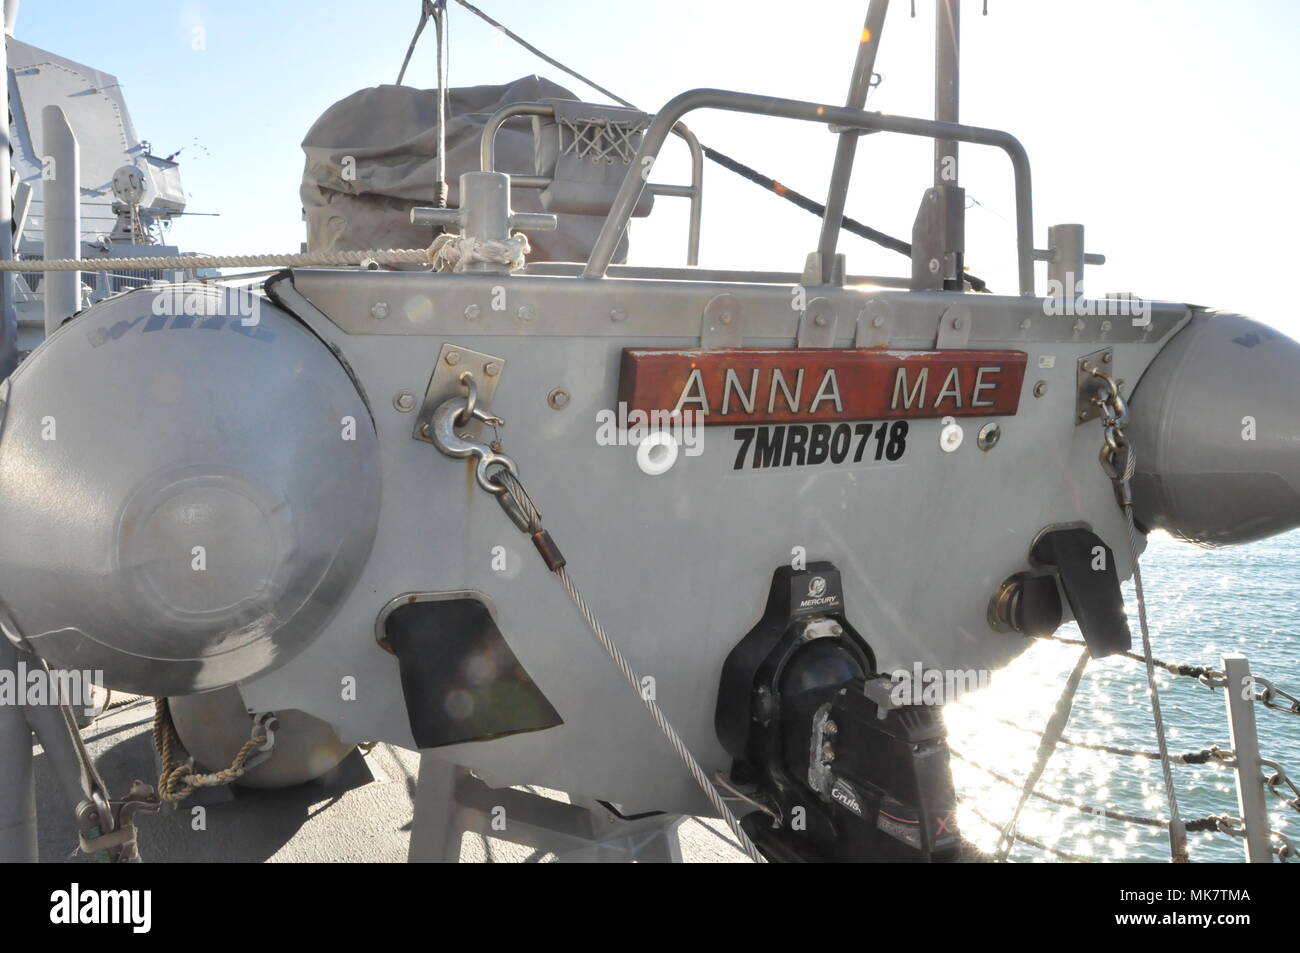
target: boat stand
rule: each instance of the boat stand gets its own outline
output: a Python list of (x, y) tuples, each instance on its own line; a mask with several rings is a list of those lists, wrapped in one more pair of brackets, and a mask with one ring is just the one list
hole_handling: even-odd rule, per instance
[(537, 858), (552, 853), (560, 863), (614, 862), (682, 862), (677, 828), (687, 819), (683, 815), (655, 813), (625, 817), (604, 802), (581, 800), (568, 803), (518, 788), (491, 788), (464, 768), (445, 761), (426, 751), (422, 752), (415, 798), (408, 859), (412, 862), (459, 862), (463, 834), (469, 833), (535, 848)]

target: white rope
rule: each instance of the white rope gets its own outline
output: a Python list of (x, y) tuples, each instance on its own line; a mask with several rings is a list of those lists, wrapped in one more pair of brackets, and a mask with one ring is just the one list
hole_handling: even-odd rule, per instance
[(343, 267), (374, 263), (380, 265), (412, 264), (431, 265), (440, 272), (463, 272), (471, 264), (486, 263), (504, 265), (514, 271), (523, 267), (532, 248), (525, 235), (518, 233), (503, 241), (481, 239), (453, 234), (439, 235), (429, 249), (389, 249), (320, 251), (307, 253), (212, 256), (189, 255), (149, 257), (123, 257), (0, 261), (0, 272), (112, 272), (118, 269), (137, 270), (191, 270), (201, 268), (282, 267)]
[(353, 250), (321, 251), (304, 253), (213, 256), (188, 255), (149, 257), (120, 257), (65, 259), (37, 259), (0, 261), (0, 272), (111, 272), (117, 269), (135, 270), (154, 269), (188, 270), (202, 268), (274, 267), (334, 267), (353, 266), (371, 262), (381, 265), (408, 264), (431, 264), (432, 249), (389, 249), (385, 250)]
[(444, 232), (435, 239), (429, 251), (435, 270), (441, 272), (464, 272), (471, 264), (484, 263), (507, 265), (512, 271), (524, 267), (525, 257), (531, 250), (528, 240), (522, 233), (517, 233), (504, 241), (479, 239)]

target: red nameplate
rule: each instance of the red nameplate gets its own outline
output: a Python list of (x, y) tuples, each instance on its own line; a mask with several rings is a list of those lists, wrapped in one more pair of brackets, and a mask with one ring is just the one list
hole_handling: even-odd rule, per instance
[(681, 413), (703, 412), (706, 426), (833, 420), (866, 420), (1015, 415), (1026, 368), (1026, 353), (1012, 350), (743, 349), (623, 349), (619, 397), (630, 411)]

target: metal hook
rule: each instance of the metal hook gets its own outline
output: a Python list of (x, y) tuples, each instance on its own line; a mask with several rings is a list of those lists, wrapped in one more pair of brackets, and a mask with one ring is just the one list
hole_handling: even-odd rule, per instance
[[(506, 487), (490, 480), (489, 468), (500, 464), (517, 476), (517, 467), (512, 459), (496, 450), (490, 445), (457, 432), (461, 417), (467, 414), (469, 407), (468, 399), (458, 397), (447, 400), (435, 410), (430, 431), (431, 441), (444, 454), (457, 458), (477, 457), (477, 463), (475, 472), (476, 480), (482, 488), (496, 497), (506, 492)], [(495, 426), (505, 422), (475, 406), (472, 417)]]
[(457, 417), (456, 422), (458, 426), (464, 426), (473, 418), (477, 410), (478, 395), (477, 384), (472, 372), (466, 370), (459, 377), (460, 383), (466, 387), (468, 392), (467, 403), (464, 411)]
[(275, 734), (280, 725), (276, 712), (266, 712), (258, 715), (254, 718), (250, 733), (250, 739), (255, 740), (262, 737), (262, 743), (255, 749), (257, 753), (244, 762), (243, 769), (246, 772), (258, 766), (270, 758), (275, 744)]

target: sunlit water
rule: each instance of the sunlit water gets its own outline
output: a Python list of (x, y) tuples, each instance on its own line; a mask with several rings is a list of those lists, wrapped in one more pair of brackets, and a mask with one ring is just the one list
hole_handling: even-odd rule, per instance
[[(1220, 654), (1235, 651), (1248, 655), (1253, 673), (1294, 694), (1300, 694), (1300, 631), (1295, 608), (1300, 595), (1300, 531), (1250, 545), (1207, 551), (1160, 534), (1152, 535), (1141, 565), (1155, 657), (1221, 668)], [(999, 718), (1042, 730), (1080, 651), (1075, 647), (1042, 641), (993, 677), (991, 687), (946, 708), (952, 749), (1018, 783), (1014, 788), (955, 756), (952, 775), (963, 804), (958, 818), (967, 837), (986, 851), (995, 846), (998, 832), (975, 812), (1001, 825), (1013, 812), (1021, 783), (1035, 760), (1038, 736), (1000, 722)], [(1134, 815), (1167, 818), (1160, 762), (1061, 745), (1057, 747), (1037, 788), (1046, 794)], [(1143, 666), (1126, 658), (1092, 661), (1084, 675), (1065, 736), (1071, 739), (1155, 752), (1156, 744)], [(1057, 849), (1099, 861), (1167, 861), (1170, 853), (1164, 829), (1122, 823), (1031, 798), (1021, 816), (1019, 832)], [(1198, 751), (1215, 744), (1230, 748), (1223, 692), (1158, 670), (1161, 704), (1172, 752)], [(1173, 767), (1181, 815), (1186, 819), (1215, 814), (1238, 815), (1233, 772), (1210, 764)], [(1300, 717), (1256, 706), (1262, 757), (1280, 762), (1294, 779), (1300, 776)], [(1243, 860), (1243, 841), (1228, 835), (1207, 832), (1188, 835), (1192, 862)], [(1273, 827), (1300, 842), (1300, 815), (1269, 793)], [(1058, 860), (1033, 847), (1018, 842), (1010, 856), (1019, 861)], [(1142, 650), (1131, 582), (1124, 587), (1136, 651)], [(1079, 639), (1072, 623), (1058, 634)]]

